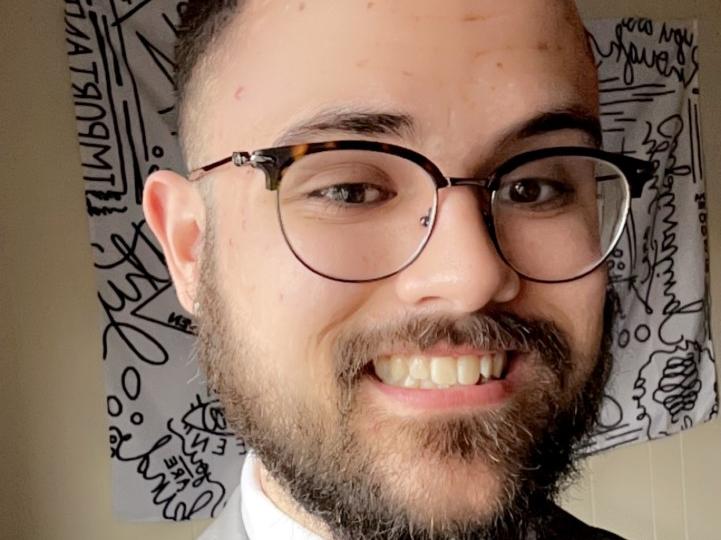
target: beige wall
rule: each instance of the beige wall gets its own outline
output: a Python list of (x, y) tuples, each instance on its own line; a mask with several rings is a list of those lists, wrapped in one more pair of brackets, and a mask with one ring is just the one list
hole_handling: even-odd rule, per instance
[[(205, 524), (130, 524), (117, 522), (111, 514), (110, 479), (98, 320), (77, 147), (75, 138), (62, 24), (62, 3), (25, 0), (0, 4), (0, 268), (0, 418), (2, 429), (0, 436), (0, 537), (12, 539), (193, 539)], [(679, 540), (707, 540), (721, 538), (721, 422), (716, 421), (677, 437), (623, 449), (589, 460), (583, 480), (567, 496), (567, 506), (584, 519), (611, 528), (632, 539)], [(712, 257), (714, 334), (721, 351), (721, 130), (721, 3), (717, 0), (602, 0), (583, 0), (584, 13), (591, 17), (633, 15), (669, 18), (697, 17), (701, 20), (702, 108), (707, 164)]]

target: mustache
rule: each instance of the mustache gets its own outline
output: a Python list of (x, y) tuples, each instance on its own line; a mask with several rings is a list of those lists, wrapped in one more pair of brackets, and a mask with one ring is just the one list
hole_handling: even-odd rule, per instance
[(569, 341), (563, 331), (550, 320), (528, 318), (504, 311), (491, 312), (478, 312), (461, 317), (441, 316), (409, 316), (399, 320), (386, 322), (368, 328), (346, 331), (337, 337), (334, 344), (334, 370), (337, 381), (342, 385), (349, 388), (359, 381), (369, 362), (397, 346), (411, 347), (424, 350), (441, 343), (457, 346), (467, 346), (483, 350), (503, 350), (524, 353), (535, 353), (539, 360), (560, 377), (567, 373), (571, 359)]

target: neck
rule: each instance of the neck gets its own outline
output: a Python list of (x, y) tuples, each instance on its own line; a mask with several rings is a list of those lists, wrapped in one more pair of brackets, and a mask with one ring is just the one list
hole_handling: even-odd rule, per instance
[(326, 525), (300, 507), (297, 503), (277, 481), (273, 478), (260, 460), (258, 460), (260, 469), (259, 472), (261, 487), (264, 493), (276, 507), (293, 520), (305, 528), (324, 539), (331, 539), (332, 537)]

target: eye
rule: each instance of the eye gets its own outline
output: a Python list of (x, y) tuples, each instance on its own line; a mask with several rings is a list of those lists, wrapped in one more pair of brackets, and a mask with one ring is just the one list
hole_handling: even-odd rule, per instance
[(393, 198), (396, 194), (381, 186), (367, 183), (347, 183), (329, 186), (312, 192), (308, 196), (323, 199), (330, 203), (345, 205), (369, 205), (385, 201)]
[(497, 193), (497, 197), (500, 201), (520, 206), (527, 206), (531, 208), (538, 206), (542, 207), (559, 205), (564, 203), (569, 197), (573, 190), (571, 186), (563, 182), (556, 179), (529, 178), (511, 180), (502, 184)]

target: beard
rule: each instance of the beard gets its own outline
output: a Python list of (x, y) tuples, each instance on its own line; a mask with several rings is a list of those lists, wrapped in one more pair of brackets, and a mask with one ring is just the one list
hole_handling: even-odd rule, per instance
[[(284, 390), (294, 382), (270, 373), (248, 337), (230, 322), (234, 319), (217, 287), (211, 243), (207, 241), (197, 300), (199, 305), (197, 353), (211, 389), (217, 393), (230, 426), (256, 453), (270, 475), (303, 510), (321, 521), (336, 540), (365, 539), (524, 539), (531, 530), (544, 537), (558, 493), (574, 475), (578, 448), (594, 427), (610, 368), (610, 326), (616, 304), (608, 294), (604, 315), (605, 333), (598, 353), (589, 359), (571, 350), (567, 337), (552, 321), (528, 319), (503, 311), (476, 313), (458, 318), (424, 316), (385, 322), (382, 327), (348, 329), (335, 338), (331, 353), (333, 380), (319, 381), (314, 396), (293, 400)], [(517, 351), (532, 368), (531, 374), (500, 407), (468, 413), (456, 413), (426, 418), (401, 417), (369, 404), (363, 383), (370, 377), (369, 361), (393, 344), (409, 345), (421, 351), (442, 342), (484, 350)], [(578, 380), (576, 365), (594, 366)]]

